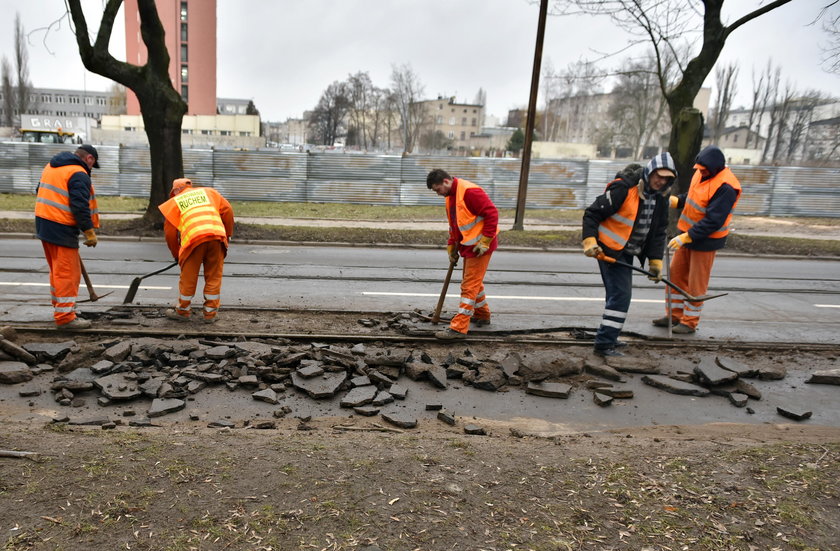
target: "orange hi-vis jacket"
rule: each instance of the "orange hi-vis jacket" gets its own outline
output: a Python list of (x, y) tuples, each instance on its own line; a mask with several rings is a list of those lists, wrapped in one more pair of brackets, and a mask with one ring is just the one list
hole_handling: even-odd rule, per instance
[[(35, 216), (68, 226), (77, 227), (77, 222), (70, 207), (70, 196), (68, 188), (68, 183), (73, 175), (78, 172), (86, 173), (85, 169), (77, 165), (71, 165), (56, 167), (47, 164), (42, 174), (37, 193), (35, 212)], [(98, 206), (94, 189), (91, 182), (89, 205), (93, 227), (99, 229), (99, 215)]]
[[(455, 198), (456, 223), (461, 233), (462, 237), (461, 245), (466, 246), (470, 246), (476, 244), (482, 235), (484, 224), (484, 217), (476, 215), (469, 211), (464, 201), (464, 196), (467, 190), (481, 187), (473, 183), (459, 178), (457, 184)], [(454, 197), (446, 196), (446, 208), (447, 218), (451, 220), (451, 202)], [(499, 233), (498, 227), (496, 234)]]
[(701, 170), (696, 170), (692, 178), (682, 213), (677, 224), (678, 229), (685, 232), (705, 217), (707, 208), (710, 201), (722, 184), (727, 184), (737, 191), (737, 197), (733, 206), (722, 227), (706, 237), (717, 239), (728, 235), (733, 212), (741, 195), (741, 184), (728, 167), (724, 167), (719, 173), (707, 180), (702, 180)]
[[(168, 223), (165, 227), (166, 239), (172, 255), (177, 257), (181, 265), (186, 260), (194, 247), (201, 243), (212, 240), (222, 241), (226, 249), (233, 229), (233, 214), (229, 202), (213, 188), (190, 188), (158, 206)], [(175, 233), (176, 229), (180, 238)]]
[(638, 212), (639, 202), (639, 184), (628, 189), (627, 196), (619, 210), (599, 224), (598, 229), (598, 240), (611, 249), (618, 251), (623, 250), (631, 236)]

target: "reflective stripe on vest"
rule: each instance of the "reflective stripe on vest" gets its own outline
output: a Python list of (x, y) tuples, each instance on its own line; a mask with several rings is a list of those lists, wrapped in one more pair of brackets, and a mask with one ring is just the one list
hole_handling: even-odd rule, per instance
[[(48, 164), (43, 170), (38, 188), (36, 201), (35, 216), (69, 226), (76, 227), (78, 223), (70, 207), (70, 199), (68, 187), (69, 180), (78, 172), (87, 172), (79, 165), (70, 165), (59, 167), (53, 167)], [(94, 188), (91, 182), (89, 205), (93, 227), (99, 229), (99, 213)]]
[(226, 231), (220, 215), (204, 188), (197, 188), (181, 193), (172, 199), (180, 212), (180, 218), (178, 226), (181, 242), (181, 250), (187, 248), (193, 240), (201, 236), (214, 235), (226, 240)]
[[(484, 217), (475, 215), (469, 211), (464, 202), (464, 196), (467, 190), (475, 188), (481, 189), (480, 186), (466, 180), (456, 179), (456, 193), (455, 197), (456, 223), (462, 237), (461, 245), (467, 246), (474, 245), (481, 238), (484, 224)], [(450, 221), (451, 204), (452, 196), (446, 196), (446, 209), (447, 217)], [(497, 235), (499, 231), (497, 227)]]
[(619, 210), (615, 213), (600, 223), (598, 227), (598, 240), (611, 249), (616, 250), (622, 250), (626, 245), (631, 235), (634, 224), (638, 213), (639, 199), (639, 194), (638, 185), (628, 190), (627, 196)]
[(728, 235), (733, 212), (741, 196), (741, 184), (728, 167), (709, 179), (701, 182), (702, 175), (698, 169), (694, 172), (683, 211), (680, 216), (677, 226), (682, 232), (686, 232), (695, 224), (705, 217), (710, 200), (723, 184), (727, 184), (736, 190), (736, 200), (723, 225), (707, 237), (712, 238), (721, 238)]

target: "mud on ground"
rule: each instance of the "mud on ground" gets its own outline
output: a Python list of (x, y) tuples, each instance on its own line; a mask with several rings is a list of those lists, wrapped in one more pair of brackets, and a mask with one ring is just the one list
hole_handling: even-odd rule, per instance
[[(155, 419), (157, 427), (130, 427), (123, 423), (110, 430), (65, 424), (0, 421), (0, 449), (37, 452), (27, 458), (0, 457), (0, 542), (5, 550), (98, 549), (182, 550), (267, 549), (493, 550), (522, 549), (545, 550), (837, 550), (836, 527), (840, 521), (840, 428), (790, 424), (653, 426), (537, 437), (517, 431), (502, 421), (461, 419), (456, 426), (430, 422), (405, 430), (359, 417), (327, 417), (302, 420), (290, 415), (264, 430), (238, 423), (235, 429), (209, 429), (206, 420), (168, 423), (166, 417)], [(367, 328), (359, 324), (360, 314), (301, 313), (272, 315), (271, 322), (257, 312), (228, 312), (224, 326), (195, 325), (196, 330), (228, 334), (255, 332), (382, 333), (392, 315), (366, 316), (378, 323)], [(464, 421), (475, 421), (488, 431), (485, 437), (464, 434)], [(507, 344), (474, 345), (476, 355), (491, 355)], [(150, 316), (146, 327), (160, 329), (175, 323)], [(808, 355), (809, 369), (816, 358), (831, 366), (835, 354)], [(445, 353), (446, 345), (424, 345), (434, 355)], [(80, 344), (102, 338), (78, 335)], [(186, 330), (180, 325), (172, 328), (172, 337)]]

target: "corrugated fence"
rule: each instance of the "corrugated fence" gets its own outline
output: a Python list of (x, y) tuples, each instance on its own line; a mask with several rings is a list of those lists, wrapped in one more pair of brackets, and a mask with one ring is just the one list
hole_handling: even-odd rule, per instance
[[(302, 202), (339, 202), (363, 204), (404, 205), (439, 204), (439, 199), (425, 187), (425, 175), (434, 168), (443, 168), (451, 174), (479, 183), (499, 207), (515, 208), (521, 163), (519, 159), (472, 158), (441, 156), (398, 156), (326, 153), (317, 154), (280, 152), (184, 149), (184, 173), (198, 184), (214, 187), (231, 200)], [(740, 179), (744, 193), (737, 210), (741, 215), (840, 217), (840, 168), (732, 166), (732, 170)], [(571, 161), (538, 159), (531, 162), (527, 195), (527, 208), (583, 209), (587, 206), (626, 163), (611, 161)], [(102, 168), (94, 171), (93, 180), (98, 195), (148, 196), (150, 183), (150, 157), (148, 148), (98, 146)], [(67, 145), (0, 142), (0, 192), (33, 193), (43, 166), (55, 153), (69, 150)]]

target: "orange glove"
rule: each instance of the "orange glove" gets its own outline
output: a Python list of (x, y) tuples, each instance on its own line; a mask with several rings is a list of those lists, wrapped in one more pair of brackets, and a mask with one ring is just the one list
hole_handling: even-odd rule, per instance
[(97, 243), (98, 243), (98, 239), (93, 228), (84, 231), (85, 238), (84, 245), (90, 247), (96, 247)]
[(672, 249), (676, 250), (687, 244), (692, 243), (692, 240), (687, 232), (686, 232), (679, 235), (674, 238), (668, 243), (668, 247)]
[(679, 200), (680, 199), (676, 196), (671, 195), (673, 196), (669, 196), (669, 204), (670, 208), (674, 208), (674, 209), (678, 208)]
[(493, 238), (491, 237), (482, 235), (479, 240), (473, 248), (473, 253), (474, 251), (479, 258), (488, 251), (492, 242)]
[(457, 263), (459, 258), (458, 244), (447, 244), (447, 252), (451, 263)]

